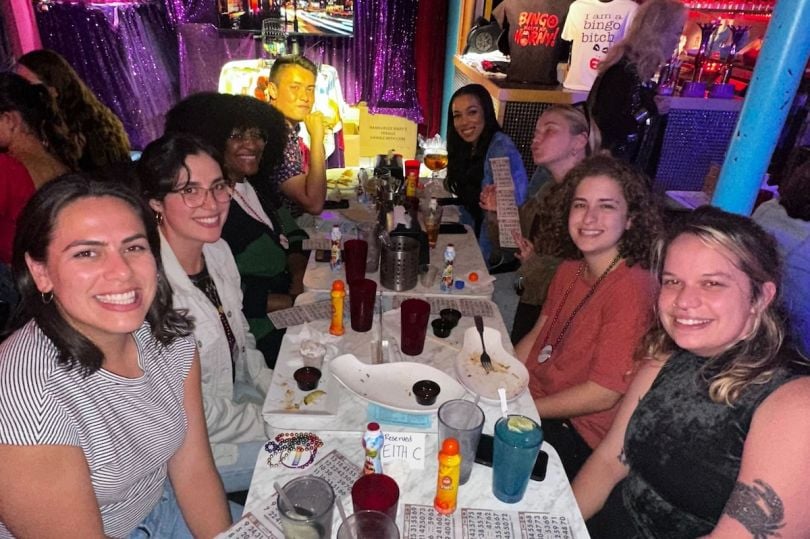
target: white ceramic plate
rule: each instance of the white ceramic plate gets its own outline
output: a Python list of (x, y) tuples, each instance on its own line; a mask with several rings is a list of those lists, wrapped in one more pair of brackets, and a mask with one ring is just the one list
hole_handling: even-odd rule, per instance
[[(330, 373), (343, 385), (362, 399), (393, 409), (411, 413), (424, 414), (433, 413), (446, 401), (463, 397), (466, 392), (462, 386), (452, 377), (433, 367), (421, 363), (409, 362), (388, 363), (375, 365), (364, 364), (351, 354), (345, 354), (332, 360), (330, 364)], [(440, 386), (440, 392), (434, 404), (425, 406), (418, 404), (412, 392), (413, 383), (422, 380), (432, 380)]]
[(507, 400), (511, 401), (521, 395), (528, 386), (529, 374), (524, 364), (515, 357), (507, 353), (502, 344), (501, 333), (493, 328), (484, 327), (484, 341), (493, 366), (493, 371), (487, 374), (480, 362), (480, 356), (482, 351), (481, 340), (475, 326), (467, 329), (464, 335), (463, 345), (456, 362), (456, 371), (459, 381), (472, 392), (481, 396), (482, 400), (499, 403), (498, 388), (503, 386), (506, 390)]

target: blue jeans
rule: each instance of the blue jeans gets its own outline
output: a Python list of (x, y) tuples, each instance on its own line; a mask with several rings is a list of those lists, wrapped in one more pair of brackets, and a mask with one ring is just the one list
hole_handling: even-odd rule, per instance
[[(128, 539), (193, 539), (193, 535), (187, 526), (179, 507), (170, 481), (166, 480), (161, 498), (151, 512), (135, 529), (128, 537)], [(241, 517), (243, 507), (231, 502), (230, 507), (231, 517), (234, 522)]]

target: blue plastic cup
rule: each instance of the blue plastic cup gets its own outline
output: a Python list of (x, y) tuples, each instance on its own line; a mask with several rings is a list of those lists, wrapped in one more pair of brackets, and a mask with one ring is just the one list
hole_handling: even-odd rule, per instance
[(542, 430), (538, 424), (528, 417), (516, 415), (510, 415), (506, 418), (502, 418), (496, 423), (494, 431), (493, 466), (493, 493), (497, 499), (506, 503), (515, 503), (520, 501), (524, 496), (543, 438)]

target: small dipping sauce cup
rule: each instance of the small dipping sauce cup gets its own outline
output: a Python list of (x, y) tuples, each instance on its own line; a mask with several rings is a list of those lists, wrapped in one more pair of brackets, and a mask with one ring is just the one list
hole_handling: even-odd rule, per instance
[(301, 391), (310, 391), (316, 389), (322, 374), (319, 369), (312, 367), (304, 367), (297, 369), (294, 373), (294, 378), (298, 386)]
[(459, 321), (461, 317), (461, 312), (455, 309), (449, 308), (445, 308), (440, 311), (440, 315), (441, 319), (445, 321), (449, 325), (451, 329), (457, 326)]
[(413, 385), (412, 390), (418, 404), (426, 406), (434, 404), (440, 391), (440, 387), (436, 382), (429, 380), (420, 380)]
[(443, 338), (447, 338), (450, 334), (452, 327), (446, 320), (440, 318), (432, 321), (433, 332), (436, 337)]

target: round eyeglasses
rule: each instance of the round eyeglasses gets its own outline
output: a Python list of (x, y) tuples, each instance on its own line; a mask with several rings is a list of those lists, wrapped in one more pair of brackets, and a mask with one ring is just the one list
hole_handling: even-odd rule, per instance
[(205, 202), (209, 192), (216, 203), (221, 203), (229, 202), (232, 197), (233, 188), (231, 184), (225, 181), (221, 181), (215, 183), (208, 188), (195, 185), (187, 185), (179, 189), (171, 192), (180, 195), (187, 207), (192, 208), (201, 207)]

